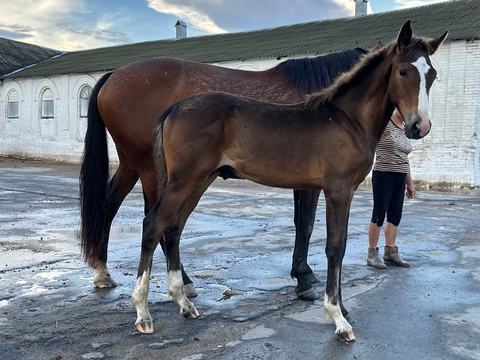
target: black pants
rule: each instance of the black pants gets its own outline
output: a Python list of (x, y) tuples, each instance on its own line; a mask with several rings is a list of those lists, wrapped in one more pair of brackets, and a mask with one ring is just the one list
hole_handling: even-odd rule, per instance
[(406, 174), (404, 173), (379, 171), (374, 170), (372, 174), (372, 180), (374, 204), (371, 222), (377, 224), (378, 226), (382, 226), (385, 218), (385, 213), (387, 216), (387, 221), (395, 226), (399, 225), (402, 215), (402, 211), (405, 194)]

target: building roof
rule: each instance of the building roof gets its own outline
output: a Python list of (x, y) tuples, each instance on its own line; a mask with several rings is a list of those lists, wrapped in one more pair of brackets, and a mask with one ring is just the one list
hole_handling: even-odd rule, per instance
[(408, 19), (412, 20), (413, 33), (418, 36), (435, 37), (448, 30), (450, 40), (471, 40), (480, 39), (480, 0), (457, 0), (436, 4), (362, 16), (305, 23), (255, 31), (194, 37), (177, 40), (162, 40), (66, 53), (61, 56), (8, 76), (9, 77), (28, 77), (78, 73), (87, 73), (109, 71), (125, 64), (155, 57), (178, 57), (208, 63), (284, 57), (288, 56), (325, 54), (351, 48), (354, 44), (364, 48), (370, 48), (379, 40), (385, 43), (395, 39), (402, 24)]
[(0, 76), (11, 72), (40, 62), (60, 54), (60, 51), (25, 43), (4, 38), (0, 38)]

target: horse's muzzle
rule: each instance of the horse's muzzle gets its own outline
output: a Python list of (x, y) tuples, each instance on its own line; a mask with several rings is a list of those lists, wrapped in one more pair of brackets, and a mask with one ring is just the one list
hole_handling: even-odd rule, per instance
[(429, 133), (431, 128), (431, 124), (430, 120), (426, 121), (423, 121), (423, 124), (421, 119), (419, 119), (414, 121), (406, 122), (405, 127), (405, 132), (406, 136), (410, 139), (420, 139), (424, 137)]

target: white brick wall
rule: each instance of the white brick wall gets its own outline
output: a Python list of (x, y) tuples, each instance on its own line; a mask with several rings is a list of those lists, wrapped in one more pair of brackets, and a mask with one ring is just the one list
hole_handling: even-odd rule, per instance
[(455, 185), (463, 184), (480, 186), (480, 172), (479, 155), (480, 145), (478, 137), (480, 122), (480, 41), (471, 42), (457, 41), (446, 43), (434, 57), (439, 69), (439, 78), (434, 84), (430, 95), (431, 101), (430, 105), (432, 124), (432, 129), (430, 134), (422, 140), (413, 142), (415, 151), (411, 154), (411, 168), (414, 179), (429, 182), (444, 182)]
[[(0, 87), (0, 132), (1, 136), (0, 149), (0, 155), (72, 162), (79, 162), (83, 149), (83, 139), (86, 128), (86, 119), (80, 118), (79, 105), (79, 93), (83, 86), (88, 85), (93, 87), (102, 74), (92, 75), (70, 75), (56, 76), (49, 78), (22, 78), (4, 81)], [(40, 114), (40, 103), (41, 91), (47, 86), (53, 91), (55, 99), (55, 117), (51, 119), (41, 119)], [(11, 89), (16, 89), (21, 98), (19, 119), (7, 119), (6, 112), (8, 95)], [(112, 159), (116, 158), (114, 147), (112, 147)]]
[[(412, 173), (415, 180), (422, 180), (430, 183), (439, 182), (480, 186), (480, 103), (480, 41), (470, 42), (457, 41), (446, 43), (434, 57), (439, 69), (439, 79), (435, 83), (431, 92), (431, 104), (432, 129), (430, 135), (422, 140), (413, 142), (415, 150), (411, 156)], [(86, 119), (80, 118), (79, 109), (79, 93), (82, 87), (88, 83), (92, 88), (102, 73), (87, 75), (66, 75), (43, 78), (10, 79), (2, 82), (0, 86), (0, 155), (6, 155), (73, 162), (79, 162), (83, 149), (83, 138), (86, 128)], [(55, 95), (55, 119), (39, 119), (40, 93), (46, 86), (50, 87)], [(282, 61), (272, 59), (259, 61), (222, 63), (217, 65), (248, 70), (261, 70), (272, 67)], [(20, 107), (20, 119), (6, 119), (6, 99), (11, 89), (16, 89), (22, 99)], [(113, 144), (110, 139), (110, 159), (117, 160)]]

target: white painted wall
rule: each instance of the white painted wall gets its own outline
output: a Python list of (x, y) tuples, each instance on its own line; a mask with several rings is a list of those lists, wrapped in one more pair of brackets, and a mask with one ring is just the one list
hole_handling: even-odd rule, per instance
[[(431, 105), (432, 129), (430, 135), (422, 140), (413, 142), (415, 150), (411, 156), (411, 166), (414, 179), (429, 182), (445, 182), (480, 186), (480, 142), (478, 136), (480, 132), (480, 41), (471, 42), (457, 41), (446, 43), (434, 57), (439, 69), (439, 79), (435, 83), (431, 92)], [(102, 73), (84, 75), (64, 75), (45, 78), (21, 78), (4, 80), (0, 86), (0, 155), (75, 162), (80, 160), (83, 149), (83, 137), (86, 130), (86, 119), (80, 118), (79, 95), (81, 89), (85, 84), (93, 87)], [(50, 87), (55, 95), (55, 119), (40, 119), (40, 93), (46, 86)], [(248, 70), (262, 70), (272, 67), (284, 60), (267, 59), (247, 62), (232, 62), (216, 64), (225, 67)], [(19, 119), (6, 119), (7, 95), (13, 89), (17, 90), (21, 98)], [(110, 139), (110, 157), (114, 162), (117, 158), (113, 144)]]
[(443, 182), (457, 184), (467, 184), (480, 186), (480, 162), (479, 158), (480, 146), (479, 136), (480, 124), (480, 41), (470, 42), (457, 41), (444, 44), (438, 53), (433, 58), (438, 62), (439, 74), (430, 94), (430, 104), (432, 124), (431, 134), (421, 140), (412, 142), (414, 146), (414, 150), (410, 156), (412, 174), (414, 179), (430, 182)]

